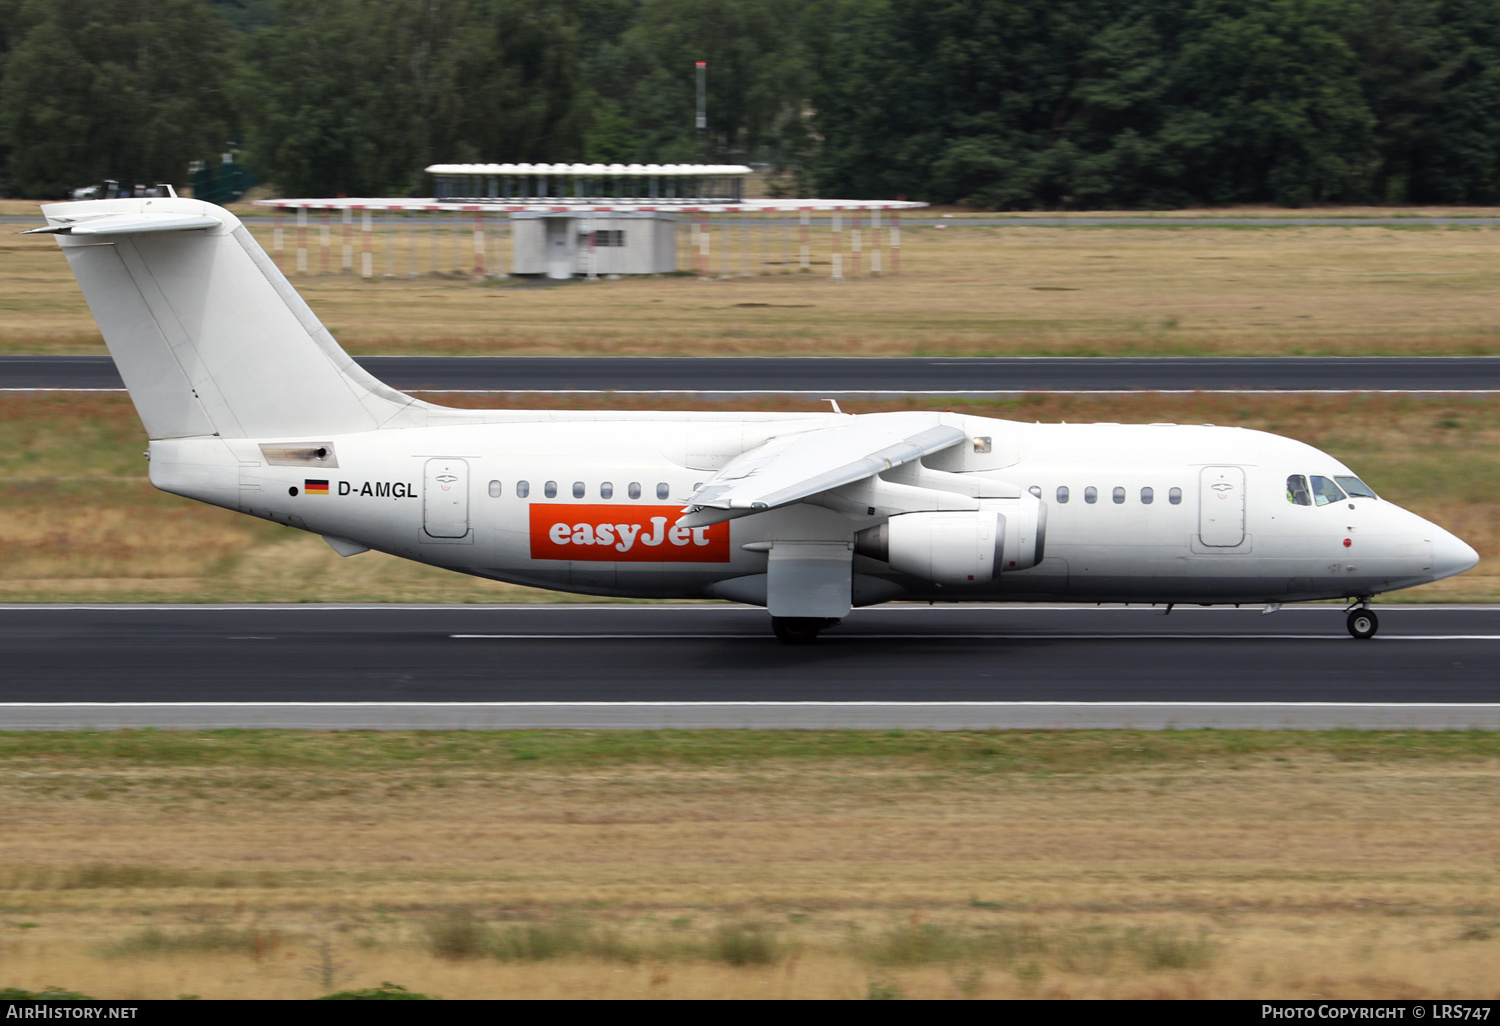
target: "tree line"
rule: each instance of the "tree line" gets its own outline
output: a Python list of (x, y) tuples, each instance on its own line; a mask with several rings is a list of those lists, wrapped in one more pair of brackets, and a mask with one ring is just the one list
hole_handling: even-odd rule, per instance
[[(1243, 203), (1500, 203), (1500, 4), (1492, 0), (109, 0), (0, 0), (0, 192), (42, 198), (105, 179), (181, 183), (191, 160), (216, 160), (228, 145), (286, 195), (415, 195), (429, 190), (420, 168), (437, 161), (751, 162), (772, 167), (774, 186), (787, 194), (920, 199), (998, 209), (1142, 208)], [(707, 131), (694, 128), (694, 63), (707, 61)]]

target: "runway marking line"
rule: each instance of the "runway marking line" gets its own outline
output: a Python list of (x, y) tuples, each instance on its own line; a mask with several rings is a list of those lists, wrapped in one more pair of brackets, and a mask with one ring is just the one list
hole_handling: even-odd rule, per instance
[[(1341, 635), (1297, 634), (1087, 634), (1067, 633), (1045, 634), (996, 633), (888, 633), (825, 635), (823, 640), (854, 639), (893, 640), (1245, 640), (1277, 640), (1344, 641), (1351, 640)], [(674, 634), (644, 633), (574, 633), (476, 634), (450, 634), (449, 638), (455, 640), (674, 640), (694, 639), (715, 640), (767, 640), (771, 635), (731, 633), (684, 633)], [(1459, 640), (1500, 641), (1500, 635), (1393, 635), (1374, 639), (1382, 642), (1399, 641), (1454, 641)]]
[(748, 707), (847, 708), (972, 708), (979, 709), (1076, 707), (1081, 708), (1196, 708), (1219, 709), (1256, 708), (1331, 709), (1423, 709), (1500, 710), (1500, 703), (1403, 702), (1294, 702), (1254, 701), (1244, 702), (1124, 700), (1114, 701), (1064, 701), (1040, 700), (994, 701), (933, 700), (929, 701), (886, 701), (882, 700), (700, 701), (663, 700), (659, 701), (463, 701), (441, 702), (392, 701), (354, 702), (324, 701), (122, 702), (0, 702), (0, 709), (133, 708), (324, 708), (337, 709), (424, 708), (441, 709), (464, 708), (729, 708)]
[[(1268, 387), (1254, 388), (1179, 388), (1059, 389), (1042, 388), (998, 390), (931, 390), (829, 389), (798, 390), (768, 388), (744, 390), (701, 388), (655, 389), (571, 389), (455, 388), (433, 387), (409, 388), (408, 392), (421, 393), (536, 395), (634, 395), (725, 396), (744, 397), (789, 396), (808, 397), (832, 395), (842, 397), (945, 397), (1010, 398), (1031, 395), (1100, 395), (1109, 396), (1145, 393), (1168, 395), (1212, 394), (1217, 395), (1262, 394), (1295, 396), (1302, 395), (1359, 395), (1363, 394), (1396, 395), (1500, 395), (1500, 389), (1450, 388), (1414, 388), (1398, 389), (1376, 388), (1306, 389)], [(31, 387), (0, 387), (0, 393), (67, 392), (93, 393), (125, 393), (125, 388), (97, 388), (62, 386), (35, 386)]]

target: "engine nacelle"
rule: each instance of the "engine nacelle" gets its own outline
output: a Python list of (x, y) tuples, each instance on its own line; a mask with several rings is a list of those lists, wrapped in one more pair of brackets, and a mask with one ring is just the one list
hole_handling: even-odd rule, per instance
[(940, 584), (981, 584), (991, 581), (1001, 572), (1031, 568), (1042, 559), (1045, 540), (1046, 505), (1025, 492), (1017, 499), (981, 500), (983, 508), (975, 511), (925, 511), (893, 516), (885, 523), (856, 534), (856, 552), (888, 562), (894, 570)]
[(1005, 543), (997, 565), (997, 571), (1012, 571), (1032, 568), (1044, 558), (1047, 512), (1047, 504), (1028, 492), (1022, 492), (1019, 497), (1007, 499), (980, 499), (981, 505), (986, 510), (994, 510), (1002, 514), (1005, 520)]
[(888, 563), (896, 570), (925, 580), (943, 584), (978, 584), (991, 581), (997, 572), (1004, 546), (1005, 516), (996, 510), (920, 512), (892, 517), (884, 527)]

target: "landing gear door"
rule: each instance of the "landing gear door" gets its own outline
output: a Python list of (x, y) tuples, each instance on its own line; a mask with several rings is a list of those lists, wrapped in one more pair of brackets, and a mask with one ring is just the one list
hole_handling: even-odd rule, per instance
[(1200, 541), (1203, 546), (1229, 548), (1241, 545), (1245, 539), (1245, 474), (1241, 467), (1210, 466), (1202, 469), (1200, 476), (1199, 502), (1200, 510)]
[(423, 501), (423, 525), (426, 533), (433, 538), (463, 538), (469, 533), (469, 475), (466, 461), (459, 459), (429, 459), (425, 466)]

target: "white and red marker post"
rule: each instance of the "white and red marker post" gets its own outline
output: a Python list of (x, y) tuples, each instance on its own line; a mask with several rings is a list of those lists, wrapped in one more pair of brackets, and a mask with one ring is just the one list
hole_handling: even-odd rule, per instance
[(308, 272), (307, 257), (307, 208), (300, 205), (297, 209), (297, 220), (298, 240), (296, 269), (298, 274), (304, 275)]
[(357, 207), (361, 212), (361, 277), (368, 279), (373, 277), (373, 263), (372, 240), (373, 226), (371, 209), (364, 206)]
[(900, 217), (899, 208), (892, 210), (892, 226), (890, 232), (890, 243), (892, 262), (892, 274), (900, 274), (900, 247), (901, 243), (900, 228)]
[(475, 260), (474, 271), (476, 278), (485, 278), (485, 241), (484, 218), (482, 207), (476, 206), (472, 208), (474, 213), (474, 254)]
[(842, 263), (843, 258), (842, 247), (842, 208), (834, 207), (832, 211), (832, 222), (831, 233), (832, 237), (831, 280), (843, 280)]

